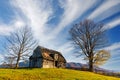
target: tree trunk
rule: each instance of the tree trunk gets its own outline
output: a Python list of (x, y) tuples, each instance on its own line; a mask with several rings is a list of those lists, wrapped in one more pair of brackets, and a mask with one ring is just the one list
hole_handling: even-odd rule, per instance
[(17, 62), (15, 68), (16, 70), (19, 66), (19, 64), (18, 63), (20, 62)]
[(91, 59), (89, 59), (89, 71), (92, 72), (93, 72), (93, 60)]
[(17, 69), (19, 66), (20, 55), (19, 53), (17, 60), (15, 67)]

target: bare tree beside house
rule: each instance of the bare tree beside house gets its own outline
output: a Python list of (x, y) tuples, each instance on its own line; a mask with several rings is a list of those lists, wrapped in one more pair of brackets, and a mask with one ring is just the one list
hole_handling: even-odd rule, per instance
[(16, 61), (15, 66), (15, 68), (18, 68), (19, 66), (19, 61), (22, 60), (26, 60), (27, 56), (28, 58), (30, 54), (34, 49), (37, 45), (37, 42), (33, 36), (31, 28), (27, 27), (23, 27), (18, 30), (16, 30), (16, 31), (11, 33), (9, 37), (8, 35), (6, 38), (6, 44), (7, 44), (5, 48), (7, 51), (9, 55), (8, 54), (8, 58), (10, 54), (11, 57), (14, 57)]
[(14, 66), (15, 57), (13, 56), (4, 56), (4, 62), (2, 63), (2, 67), (5, 68), (13, 68)]
[(101, 48), (101, 47), (105, 46), (107, 39), (106, 41), (105, 31), (103, 29), (104, 25), (100, 23), (96, 23), (90, 20), (85, 20), (79, 23), (74, 25), (70, 30), (71, 39), (74, 43), (77, 49), (78, 48), (83, 52), (79, 54), (81, 54), (85, 57), (89, 58), (88, 59), (89, 65), (89, 71), (93, 71), (93, 63), (94, 57), (96, 54), (97, 49)]

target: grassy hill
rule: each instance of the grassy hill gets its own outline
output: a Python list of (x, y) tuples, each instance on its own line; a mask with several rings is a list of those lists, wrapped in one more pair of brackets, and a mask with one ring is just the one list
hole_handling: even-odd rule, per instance
[(0, 69), (0, 80), (120, 80), (120, 78), (117, 78), (105, 76), (89, 72), (81, 71), (72, 70), (64, 69)]

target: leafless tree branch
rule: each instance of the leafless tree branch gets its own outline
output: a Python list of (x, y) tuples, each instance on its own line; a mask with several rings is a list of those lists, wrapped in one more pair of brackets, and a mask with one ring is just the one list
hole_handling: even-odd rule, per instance
[(82, 50), (82, 54), (86, 57), (88, 58), (89, 62), (89, 70), (92, 71), (93, 71), (93, 61), (94, 55), (97, 54), (93, 52), (97, 50), (96, 49), (100, 48), (105, 46), (106, 42), (105, 30), (104, 32), (102, 29), (104, 25), (100, 23), (96, 23), (90, 20), (85, 20), (77, 24), (73, 25), (73, 26), (70, 30), (71, 39), (75, 44), (76, 45)]
[(19, 66), (19, 62), (24, 56), (24, 60), (26, 56), (27, 58), (31, 52), (32, 52), (35, 47), (36, 45), (37, 47), (37, 41), (34, 39), (31, 28), (27, 27), (24, 27), (16, 31), (11, 33), (11, 35), (6, 37), (7, 42), (5, 43), (7, 44), (5, 49), (8, 53), (9, 55), (16, 58), (16, 63), (15, 68), (18, 68)]

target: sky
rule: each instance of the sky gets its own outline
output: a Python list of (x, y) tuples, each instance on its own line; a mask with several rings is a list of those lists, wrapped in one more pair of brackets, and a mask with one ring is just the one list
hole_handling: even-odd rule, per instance
[(77, 23), (86, 19), (88, 19), (92, 20), (96, 22), (104, 23), (105, 24), (104, 29), (106, 30), (108, 39), (108, 46), (104, 47), (104, 49), (109, 51), (111, 54), (111, 58), (102, 66), (101, 67), (106, 69), (115, 70), (120, 70), (120, 21), (120, 0), (0, 0), (0, 49), (0, 61), (2, 61), (5, 54), (2, 49), (4, 44), (4, 37), (6, 36), (10, 36), (10, 33), (24, 26), (28, 26), (31, 27), (35, 38), (39, 41), (39, 45), (47, 48), (56, 50), (61, 52), (68, 62), (76, 62), (85, 63), (85, 62), (82, 58), (78, 57), (77, 58), (74, 52), (74, 46), (70, 43), (73, 43), (68, 39), (70, 38), (69, 31), (73, 25)]

